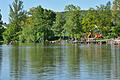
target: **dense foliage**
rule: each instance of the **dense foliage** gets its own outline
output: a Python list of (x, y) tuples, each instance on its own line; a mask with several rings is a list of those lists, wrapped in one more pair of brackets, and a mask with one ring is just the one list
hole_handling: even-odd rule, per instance
[(64, 35), (65, 31), (64, 26), (65, 22), (65, 18), (64, 13), (56, 13), (56, 18), (54, 23), (53, 26), (52, 30), (53, 30), (55, 35), (58, 36), (62, 36), (63, 33)]
[(9, 20), (10, 22), (7, 27), (7, 29), (3, 34), (4, 36), (3, 37), (6, 43), (7, 42), (18, 40), (17, 41), (19, 40), (19, 36), (22, 30), (22, 28), (24, 24), (24, 20), (26, 15), (25, 16), (25, 11), (23, 9), (23, 2), (19, 0), (14, 0), (13, 4), (11, 5), (10, 6)]
[(113, 15), (114, 27), (112, 27), (112, 32), (113, 30), (112, 34), (114, 34), (116, 36), (120, 36), (120, 0), (114, 0), (112, 9), (114, 9), (112, 11)]
[(44, 9), (40, 6), (36, 7), (34, 7), (30, 9), (27, 13), (27, 17), (26, 18), (24, 27), (22, 29), (22, 34), (20, 35), (20, 39), (21, 41), (34, 42), (39, 42), (47, 40), (48, 37), (53, 35), (52, 27), (53, 23), (55, 20), (55, 14), (54, 12), (50, 10)]
[[(81, 22), (80, 11), (80, 7), (72, 5), (69, 5), (65, 7), (66, 15), (66, 21), (65, 26), (65, 30), (69, 35), (73, 34), (72, 35), (73, 38), (75, 35), (80, 34), (81, 30), (82, 32)], [(77, 37), (78, 36), (76, 36), (76, 37)]]
[[(23, 8), (23, 2), (20, 0), (14, 0), (13, 4), (11, 5), (10, 6), (10, 12), (9, 17), (10, 21), (8, 25), (7, 24), (7, 28), (3, 34), (4, 40), (4, 41), (8, 42), (12, 41), (31, 42), (38, 42), (45, 41), (52, 36), (68, 36), (76, 38), (80, 38), (84, 34), (88, 35), (88, 33), (95, 33), (96, 31), (96, 30), (104, 36), (104, 38), (112, 38), (119, 37), (120, 35), (120, 0), (114, 0), (112, 6), (110, 1), (105, 5), (96, 6), (96, 8), (91, 8), (88, 10), (81, 10), (79, 6), (71, 5), (73, 4), (65, 6), (65, 11), (63, 12), (55, 12), (51, 10), (45, 9), (40, 6), (35, 7), (31, 8), (27, 11), (24, 11)], [(1, 22), (1, 18), (0, 16), (0, 20)], [(0, 25), (1, 27), (1, 23)]]
[(0, 41), (4, 40), (3, 39), (2, 34), (4, 31), (3, 23), (2, 19), (1, 10), (0, 11)]

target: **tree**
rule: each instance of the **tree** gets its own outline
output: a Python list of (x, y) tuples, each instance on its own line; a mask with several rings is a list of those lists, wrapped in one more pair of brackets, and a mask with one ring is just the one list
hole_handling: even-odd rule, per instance
[[(89, 34), (87, 33), (96, 33), (96, 28), (97, 30), (97, 32), (101, 33), (106, 37), (111, 36), (108, 34), (111, 34), (112, 18), (111, 5), (111, 3), (109, 2), (105, 5), (96, 6), (97, 8), (96, 9), (92, 8), (91, 8), (87, 11), (85, 12), (88, 13), (84, 15), (82, 19), (82, 21), (83, 31), (88, 34), (87, 35)], [(94, 35), (90, 35), (93, 36), (94, 38)]]
[(105, 5), (103, 5), (97, 6), (97, 24), (96, 24), (98, 27), (100, 31), (104, 36), (109, 36), (107, 35), (111, 36), (108, 34), (111, 34), (112, 18), (112, 14), (111, 7), (111, 2), (109, 2)]
[(0, 11), (0, 30), (2, 26), (2, 20), (1, 9)]
[(80, 11), (80, 7), (72, 5), (69, 5), (65, 7), (66, 14), (66, 18), (65, 29), (66, 31), (69, 35), (72, 34), (73, 38), (75, 33), (76, 35), (80, 33), (82, 31), (81, 24)]
[(20, 0), (14, 0), (12, 5), (10, 5), (9, 21), (10, 22), (7, 29), (3, 34), (4, 36), (4, 40), (7, 42), (9, 42), (13, 40), (17, 40), (18, 42), (19, 38), (20, 32), (22, 29), (23, 22), (25, 17), (25, 11), (23, 9), (23, 2)]
[(112, 9), (113, 19), (114, 26), (112, 30), (113, 30), (113, 33), (115, 33), (115, 37), (116, 37), (120, 36), (120, 13), (119, 15), (120, 11), (120, 0), (114, 0), (113, 3)]
[(55, 22), (53, 26), (53, 30), (55, 34), (56, 35), (57, 35), (61, 36), (62, 34), (63, 32), (64, 34), (64, 28), (65, 20), (64, 13), (56, 13), (56, 18)]
[(3, 40), (2, 34), (4, 31), (4, 29), (2, 25), (3, 25), (2, 17), (1, 13), (1, 9), (0, 12), (0, 41)]
[(44, 9), (40, 6), (36, 6), (38, 7), (34, 7), (29, 10), (27, 16), (24, 27), (23, 26), (23, 30), (21, 36), (21, 41), (34, 42), (38, 42), (47, 40), (48, 37), (52, 35), (53, 35), (52, 27), (53, 23), (55, 20), (55, 14), (54, 12), (50, 10)]
[(82, 18), (82, 24), (83, 32), (87, 34), (85, 35), (88, 35), (88, 33), (93, 33), (94, 30), (97, 22), (97, 11), (95, 9), (91, 8), (87, 11), (87, 14), (83, 16), (85, 17)]

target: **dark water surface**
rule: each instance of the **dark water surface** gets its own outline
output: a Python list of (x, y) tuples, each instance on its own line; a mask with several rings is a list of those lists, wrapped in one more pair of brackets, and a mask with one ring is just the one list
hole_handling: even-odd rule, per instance
[(95, 44), (89, 45), (83, 45), (77, 44), (79, 45), (71, 44), (64, 44), (66, 45), (60, 44), (45, 45), (35, 44), (22, 44), (20, 45), (1, 45), (0, 48), (0, 80), (120, 80), (120, 46), (112, 45), (93, 45)]

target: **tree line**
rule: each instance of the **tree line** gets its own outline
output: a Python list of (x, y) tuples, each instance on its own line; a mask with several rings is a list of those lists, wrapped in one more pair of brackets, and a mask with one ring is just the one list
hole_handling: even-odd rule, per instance
[(10, 7), (9, 18), (9, 24), (6, 25), (7, 28), (5, 29), (2, 27), (3, 23), (2, 19), (2, 15), (0, 13), (0, 39), (3, 40), (8, 43), (11, 41), (30, 42), (40, 42), (45, 41), (52, 36), (67, 36), (72, 37), (79, 38), (83, 37), (83, 33), (84, 35), (88, 35), (88, 34), (98, 30), (99, 32), (99, 33), (103, 34), (105, 38), (112, 38), (119, 37), (120, 35), (120, 0), (114, 0), (112, 4), (110, 1), (105, 5), (96, 6), (96, 8), (91, 8), (87, 10), (80, 10), (82, 9), (78, 6), (72, 5), (72, 4), (65, 6), (64, 12), (55, 12), (51, 10), (45, 9), (40, 6), (30, 8), (27, 12), (23, 9), (24, 5), (23, 6), (23, 1), (19, 0), (14, 0), (12, 4), (12, 5), (8, 6)]

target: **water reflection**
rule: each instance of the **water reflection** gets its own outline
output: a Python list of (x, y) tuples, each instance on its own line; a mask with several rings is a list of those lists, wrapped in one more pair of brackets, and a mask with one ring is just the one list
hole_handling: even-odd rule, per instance
[(111, 72), (110, 74), (111, 66), (111, 52), (109, 50), (109, 46), (106, 46), (102, 45), (104, 46), (92, 45), (94, 46), (89, 46), (86, 50), (84, 47), (82, 55), (83, 55), (83, 56), (82, 60), (83, 58), (82, 62), (83, 60), (83, 70), (86, 70), (82, 72), (84, 73), (82, 74), (86, 74), (87, 75), (86, 78), (84, 77), (85, 79), (90, 78), (90, 80), (97, 80), (95, 79), (99, 80), (100, 78), (100, 80), (104, 79), (106, 80), (106, 79), (109, 75), (109, 79), (110, 77)]
[(11, 80), (23, 80), (21, 78), (23, 77), (20, 77), (24, 75), (24, 72), (26, 72), (26, 70), (24, 66), (26, 65), (26, 60), (25, 62), (26, 58), (26, 53), (25, 55), (26, 51), (25, 53), (25, 48), (21, 48), (18, 46), (13, 46), (12, 45), (11, 50), (9, 54), (10, 54), (10, 59), (9, 57), (10, 63), (10, 72)]
[(67, 62), (68, 66), (68, 70), (69, 76), (70, 79), (68, 80), (76, 80), (80, 78), (80, 56), (81, 52), (79, 51), (81, 51), (78, 45), (71, 45), (71, 47), (67, 49), (67, 60), (68, 64)]
[(1, 72), (2, 64), (2, 48), (1, 50), (2, 47), (0, 45), (0, 74), (1, 76)]
[(114, 79), (119, 79), (120, 80), (120, 47), (116, 46), (111, 46), (112, 54), (112, 62), (111, 66), (112, 64), (112, 69), (111, 73), (113, 74), (110, 76)]
[[(114, 79), (119, 80), (120, 78), (120, 46), (110, 45), (101, 45), (103, 46), (97, 45), (84, 45), (68, 44), (64, 45), (58, 44), (47, 45), (33, 44), (21, 44), (23, 45), (18, 45), (10, 46), (4, 45), (0, 47), (0, 72), (1, 74), (0, 79), (3, 80), (116, 80)], [(4, 76), (9, 75), (6, 77)]]

